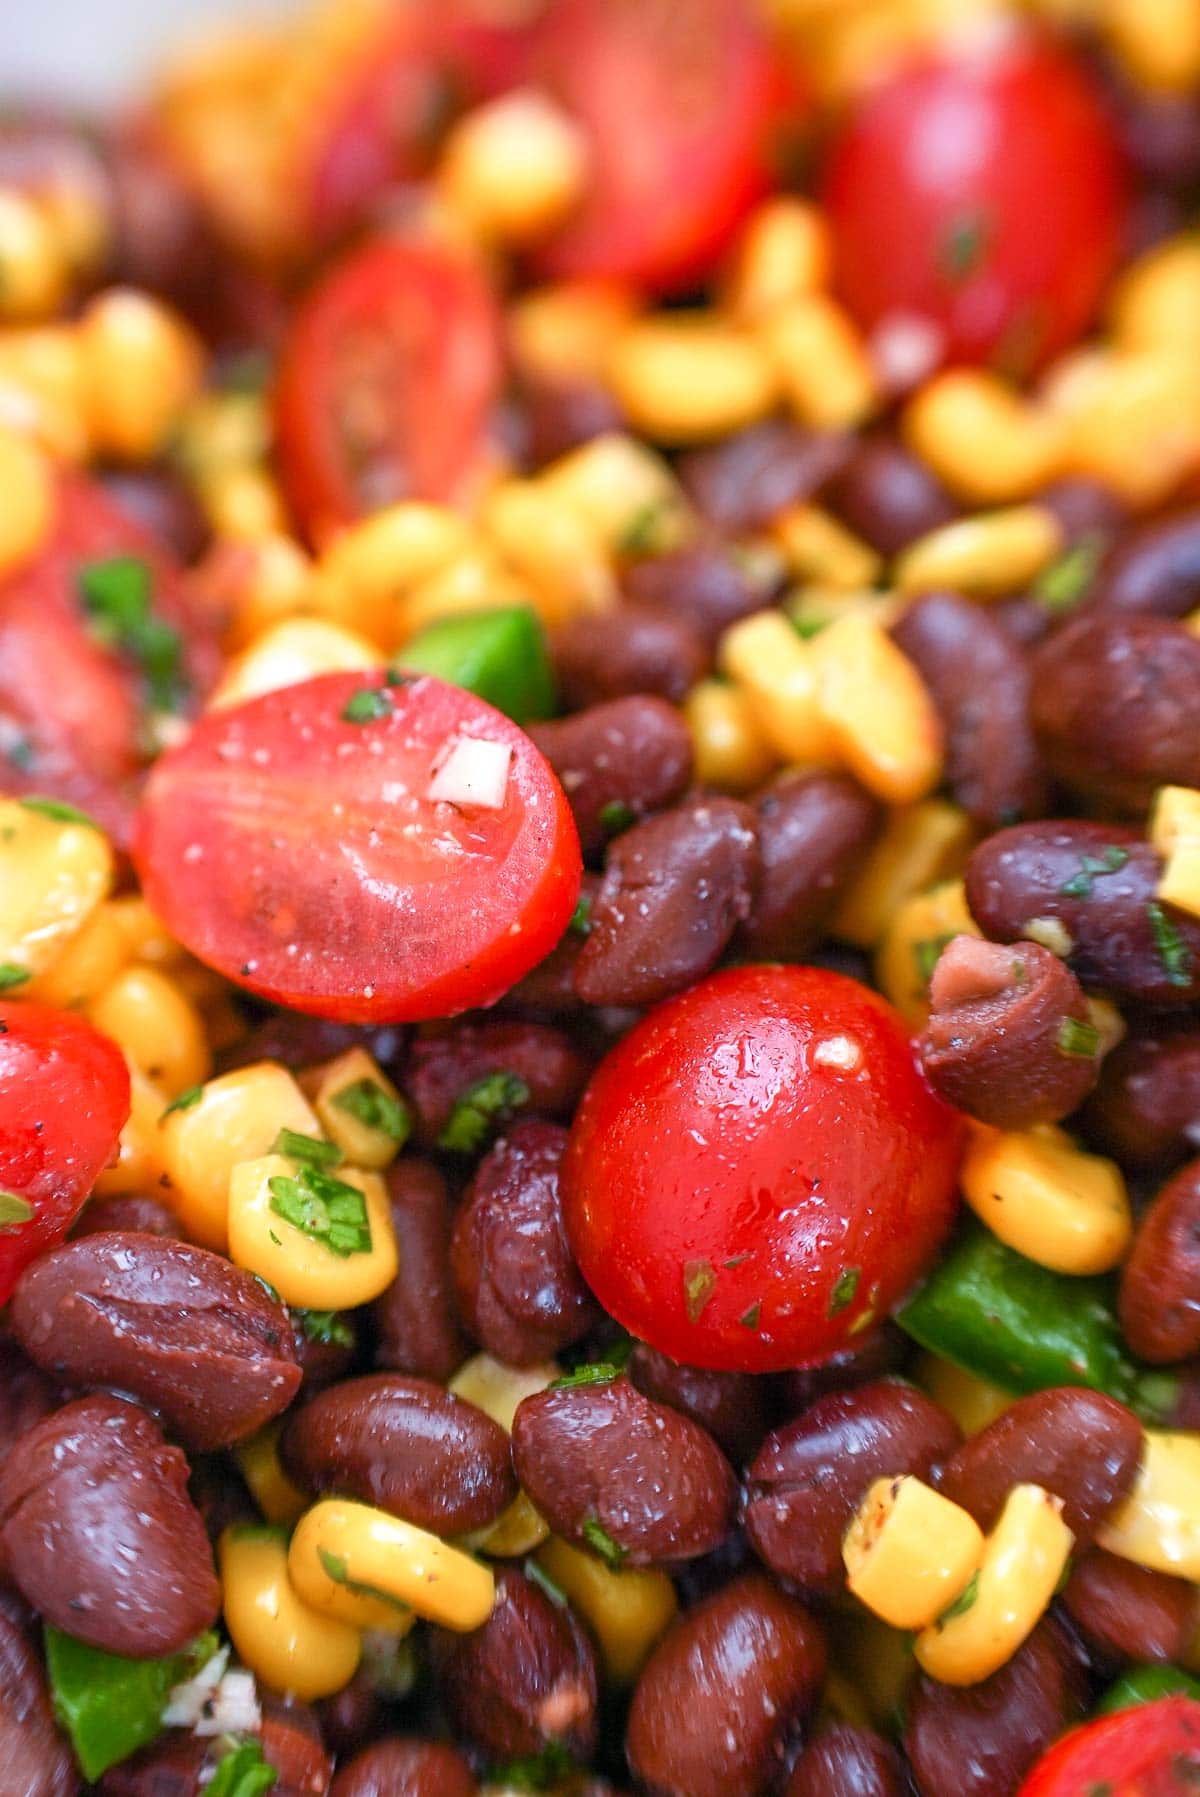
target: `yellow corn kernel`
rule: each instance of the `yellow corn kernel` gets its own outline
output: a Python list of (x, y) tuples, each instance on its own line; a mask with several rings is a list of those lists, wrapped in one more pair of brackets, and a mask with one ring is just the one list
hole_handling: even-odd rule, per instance
[(772, 535), (784, 553), (791, 574), (797, 581), (850, 591), (873, 587), (882, 573), (882, 560), (874, 549), (825, 511), (815, 505), (796, 505), (777, 515), (772, 527)]
[[(334, 1499), (319, 1502), (301, 1518), (292, 1539), (287, 1563), (292, 1582), (304, 1601), (324, 1612), (345, 1617), (365, 1605), (373, 1618), (383, 1617), (404, 1626), (404, 1607), (434, 1623), (463, 1633), (479, 1627), (492, 1612), (495, 1588), (493, 1573), (484, 1565), (429, 1533), (384, 1512), (362, 1504)], [(389, 1626), (373, 1619), (363, 1626)]]
[(411, 1124), (408, 1110), (398, 1091), (365, 1048), (355, 1047), (321, 1067), (310, 1096), (325, 1133), (341, 1150), (350, 1164), (377, 1171), (389, 1165), (407, 1138)]
[(754, 701), (744, 688), (721, 680), (705, 678), (690, 689), (683, 703), (683, 714), (692, 737), (695, 777), (699, 784), (734, 793), (749, 791), (768, 777), (777, 764), (777, 756), (759, 726)]
[(113, 856), (106, 837), (94, 826), (52, 817), (36, 809), (37, 802), (0, 798), (0, 963), (5, 969), (5, 985), (19, 992), (25, 979), (49, 969), (107, 895), (114, 876)]
[(710, 314), (668, 313), (634, 322), (612, 347), (608, 367), (608, 380), (622, 411), (634, 428), (660, 443), (675, 445), (710, 441), (759, 421), (775, 407), (780, 389), (771, 358), (752, 335)]
[(746, 224), (738, 247), (725, 298), (726, 307), (738, 319), (753, 323), (788, 302), (818, 292), (829, 284), (832, 262), (832, 249), (828, 224), (817, 205), (797, 197), (780, 195), (759, 205)]
[(987, 1427), (1014, 1402), (1013, 1394), (965, 1371), (953, 1363), (931, 1353), (924, 1353), (918, 1359), (914, 1376), (919, 1386), (951, 1415), (965, 1435), (972, 1435)]
[(1029, 505), (992, 512), (944, 525), (909, 546), (897, 559), (894, 574), (899, 590), (908, 594), (947, 588), (980, 598), (1008, 595), (1027, 585), (1063, 551), (1063, 530), (1054, 515), (1045, 506)]
[(1200, 10), (1193, 0), (1098, 0), (1099, 21), (1105, 37), (1137, 85), (1157, 91), (1182, 95), (1191, 93), (1200, 81)]
[(96, 908), (47, 969), (22, 990), (25, 995), (64, 1009), (90, 1005), (111, 984), (130, 958), (128, 940), (113, 901), (105, 901)]
[(378, 669), (383, 659), (377, 646), (365, 637), (320, 618), (291, 618), (272, 626), (226, 665), (220, 682), (208, 700), (209, 709), (222, 708), (326, 673)]
[(269, 1282), (288, 1305), (321, 1310), (351, 1309), (373, 1300), (390, 1284), (397, 1271), (397, 1250), (386, 1189), (377, 1174), (350, 1168), (339, 1169), (336, 1178), (363, 1193), (370, 1247), (342, 1256), (272, 1209), (271, 1178), (295, 1179), (296, 1163), (277, 1153), (235, 1164), (229, 1179), (228, 1226), (230, 1259)]
[(26, 438), (11, 430), (0, 428), (0, 578), (17, 569), (41, 548), (50, 531), (55, 507), (54, 486), (50, 467), (42, 451)]
[(976, 505), (1004, 505), (1029, 498), (1053, 480), (1064, 458), (1064, 431), (1060, 420), (1032, 404), (998, 376), (984, 370), (950, 369), (922, 386), (904, 412), (903, 429), (910, 447), (957, 496)]
[(500, 483), (484, 502), (480, 522), (509, 568), (529, 586), (541, 618), (551, 627), (580, 614), (608, 610), (617, 600), (616, 583), (608, 547), (589, 518), (540, 481), (511, 480)]
[(398, 610), (396, 646), (401, 645), (426, 627), (444, 618), (487, 609), (534, 604), (534, 596), (525, 583), (513, 574), (490, 545), (485, 543), (466, 554), (415, 588), (402, 599)]
[(199, 494), (209, 526), (216, 536), (234, 542), (254, 543), (276, 538), (287, 529), (288, 515), (281, 489), (271, 473), (265, 467), (243, 466), (223, 470), (202, 487)]
[(97, 297), (86, 307), (79, 324), (84, 402), (92, 444), (103, 453), (128, 461), (150, 460), (164, 448), (186, 405), (199, 388), (203, 363), (199, 344), (189, 327), (161, 302), (131, 289), (113, 289)]
[(904, 607), (896, 594), (860, 588), (851, 589), (828, 585), (801, 586), (785, 598), (786, 613), (802, 638), (809, 640), (842, 617), (853, 613), (870, 619), (885, 629), (889, 629)]
[(579, 125), (549, 97), (531, 89), (512, 91), (467, 113), (452, 127), (444, 143), (437, 173), (439, 191), (447, 204), (484, 238), (515, 245), (529, 244), (558, 224), (579, 200), (587, 180), (588, 144)]
[(162, 1170), (159, 1123), (168, 1102), (167, 1093), (151, 1081), (134, 1065), (130, 1063), (131, 1103), (130, 1115), (121, 1131), (116, 1162), (102, 1171), (95, 1182), (94, 1193), (99, 1196), (113, 1196), (157, 1190)]
[(1005, 1132), (973, 1124), (960, 1175), (964, 1199), (998, 1239), (1036, 1263), (1065, 1274), (1082, 1276), (1108, 1271), (1121, 1261), (1132, 1238), (1132, 1215), (1123, 1178), (1115, 1162), (1083, 1152), (1061, 1131), (1049, 1128)]
[(1035, 1484), (1014, 1485), (986, 1543), (976, 1578), (944, 1618), (918, 1634), (914, 1651), (918, 1662), (928, 1675), (956, 1687), (976, 1684), (1000, 1668), (1024, 1642), (1050, 1603), (1075, 1539), (1062, 1518), (1062, 1501)]
[(406, 501), (379, 511), (338, 535), (323, 552), (314, 573), (311, 602), (315, 612), (365, 636), (386, 649), (395, 642), (402, 625), (401, 603), (406, 595), (465, 555), (474, 546), (475, 529), (462, 515), (445, 507), (418, 501)]
[(1129, 266), (1117, 280), (1109, 307), (1114, 338), (1122, 348), (1135, 350), (1177, 347), (1193, 354), (1200, 345), (1200, 241), (1190, 234), (1173, 237), (1149, 250)]
[(311, 1501), (311, 1496), (295, 1484), (284, 1469), (277, 1449), (283, 1423), (277, 1419), (248, 1440), (237, 1445), (233, 1451), (241, 1474), (259, 1510), (269, 1524), (289, 1527), (301, 1516)]
[(1045, 388), (1046, 403), (1064, 419), (1067, 433), (1064, 466), (1067, 472), (1093, 477), (1109, 486), (1134, 509), (1149, 509), (1165, 501), (1188, 475), (1200, 467), (1200, 370), (1193, 355), (1173, 346), (1148, 350), (1082, 350), (1059, 363)]
[(612, 346), (636, 314), (635, 296), (627, 286), (599, 281), (583, 281), (532, 290), (516, 300), (507, 313), (509, 338), (515, 362), (527, 377), (555, 382), (601, 381)]
[(1170, 785), (1159, 788), (1155, 795), (1148, 826), (1149, 840), (1162, 856), (1167, 856), (1182, 841), (1200, 838), (1200, 790), (1176, 785)]
[(876, 983), (914, 1031), (923, 1028), (929, 1016), (928, 991), (933, 967), (945, 944), (955, 935), (966, 934), (977, 936), (981, 934), (969, 911), (962, 880), (946, 881), (907, 899), (893, 914), (874, 957)]
[(856, 878), (839, 905), (830, 927), (834, 936), (863, 949), (872, 949), (881, 941), (893, 920), (909, 900), (937, 883), (959, 875), (974, 840), (968, 815), (950, 801), (935, 798), (892, 811)]
[(73, 462), (85, 461), (88, 451), (88, 434), (83, 402), (82, 367), (78, 336), (72, 325), (55, 325), (0, 332), (0, 420), (62, 460)]
[(932, 1624), (962, 1591), (980, 1564), (984, 1544), (982, 1532), (969, 1513), (912, 1475), (877, 1478), (868, 1489), (846, 1531), (842, 1547), (848, 1588), (865, 1606), (895, 1628), (917, 1630)]
[(244, 648), (264, 632), (284, 620), (306, 613), (310, 607), (313, 573), (311, 561), (299, 544), (283, 534), (220, 546), (204, 567), (215, 589), (227, 597), (232, 613), (223, 643), (230, 653)]
[(802, 422), (821, 428), (856, 425), (868, 418), (879, 405), (878, 383), (865, 346), (850, 317), (836, 302), (823, 295), (810, 294), (783, 305), (762, 322), (762, 336), (790, 405)]
[(612, 432), (588, 442), (550, 465), (539, 477), (540, 487), (579, 514), (611, 555), (628, 554), (631, 540), (639, 553), (673, 548), (685, 536), (691, 520), (685, 498), (667, 462), (648, 446), (627, 435)]
[(535, 1556), (540, 1565), (588, 1625), (598, 1645), (606, 1674), (617, 1684), (632, 1684), (652, 1649), (677, 1614), (678, 1602), (670, 1577), (658, 1569), (612, 1570), (594, 1555), (576, 1548), (552, 1534)]
[(46, 318), (56, 312), (67, 293), (71, 269), (60, 238), (44, 208), (28, 196), (13, 189), (0, 187), (0, 319), (8, 321)]
[(268, 1154), (282, 1127), (307, 1135), (320, 1135), (320, 1124), (292, 1075), (278, 1063), (263, 1062), (234, 1070), (208, 1082), (197, 1101), (162, 1118), (158, 1132), (162, 1164), (166, 1176), (165, 1199), (177, 1215), (190, 1241), (223, 1252), (227, 1244), (227, 1221), (230, 1177), (235, 1167)]
[(1196, 1583), (1200, 1580), (1200, 1435), (1193, 1431), (1146, 1431), (1138, 1471), (1130, 1494), (1097, 1531), (1097, 1545), (1125, 1560)]
[(88, 1015), (95, 1027), (118, 1043), (132, 1063), (171, 1098), (203, 1081), (210, 1070), (210, 1057), (202, 1018), (169, 977), (152, 967), (131, 965), (124, 968), (89, 1008)]
[(943, 735), (940, 719), (919, 673), (877, 620), (862, 612), (850, 611), (820, 632), (808, 645), (816, 680), (818, 709), (830, 733), (836, 754), (867, 788), (890, 805), (914, 803), (936, 786), (941, 776)]
[(1088, 1020), (1098, 1033), (1097, 1056), (1101, 1059), (1122, 1041), (1127, 1032), (1126, 1022), (1116, 1005), (1106, 999), (1088, 996), (1085, 1001), (1088, 1013)]
[[(508, 1366), (483, 1352), (465, 1362), (449, 1382), (449, 1391), (477, 1406), (510, 1434), (517, 1407), (527, 1397), (545, 1389), (562, 1371), (554, 1360), (519, 1369)], [(467, 1538), (467, 1545), (492, 1557), (514, 1557), (530, 1552), (546, 1539), (550, 1528), (521, 1490), (495, 1522)]]
[(308, 1607), (297, 1595), (288, 1578), (288, 1543), (285, 1529), (252, 1525), (228, 1527), (221, 1536), (218, 1551), (224, 1621), (239, 1659), (269, 1688), (309, 1702), (344, 1689), (357, 1669), (361, 1653), (361, 1636), (358, 1628)]
[(781, 611), (763, 610), (735, 623), (721, 637), (718, 654), (720, 669), (745, 693), (765, 738), (781, 759), (804, 764), (836, 765), (839, 758), (830, 727), (819, 705), (817, 676), (809, 643), (803, 642)]
[(1194, 916), (1200, 916), (1200, 836), (1180, 840), (1169, 852), (1163, 871), (1156, 888), (1158, 898), (1179, 908)]
[(108, 903), (125, 936), (131, 957), (161, 967), (174, 967), (187, 958), (182, 946), (170, 935), (138, 892), (119, 895)]

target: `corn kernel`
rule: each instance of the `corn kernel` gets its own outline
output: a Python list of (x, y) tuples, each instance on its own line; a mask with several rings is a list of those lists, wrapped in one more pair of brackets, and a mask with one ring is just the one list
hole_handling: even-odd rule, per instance
[(203, 569), (208, 586), (229, 604), (232, 614), (225, 636), (225, 648), (232, 653), (246, 647), (268, 629), (285, 620), (306, 613), (310, 606), (313, 564), (298, 543), (283, 535), (262, 537), (250, 542), (219, 543), (206, 559)]
[(110, 908), (126, 938), (130, 957), (161, 967), (174, 967), (186, 959), (186, 953), (178, 942), (170, 935), (139, 893), (127, 893), (110, 900)]
[(842, 1549), (849, 1591), (892, 1627), (912, 1630), (925, 1628), (939, 1617), (962, 1591), (980, 1564), (984, 1544), (981, 1530), (970, 1514), (912, 1475), (876, 1479), (863, 1497), (845, 1533)]
[(284, 1468), (278, 1452), (278, 1445), (283, 1423), (278, 1419), (247, 1440), (240, 1443), (233, 1450), (242, 1476), (260, 1512), (270, 1525), (291, 1526), (311, 1503), (311, 1496), (294, 1483)]
[(929, 980), (942, 949), (951, 938), (959, 934), (981, 935), (969, 911), (962, 880), (945, 881), (910, 897), (896, 909), (878, 946), (875, 962), (876, 983), (914, 1032), (924, 1027), (929, 1015)]
[(919, 1386), (949, 1413), (965, 1435), (973, 1435), (987, 1427), (1009, 1408), (1014, 1401), (1013, 1394), (962, 1369), (953, 1363), (926, 1352), (918, 1360), (914, 1375)]
[(445, 618), (482, 610), (531, 605), (535, 600), (526, 583), (509, 570), (491, 545), (483, 542), (411, 590), (398, 604), (396, 646), (401, 645), (423, 629)]
[(936, 883), (959, 875), (974, 841), (970, 820), (961, 808), (943, 799), (931, 799), (891, 812), (858, 875), (842, 899), (830, 925), (832, 934), (855, 946), (872, 950), (882, 939), (891, 922), (907, 901)]
[(1181, 841), (1171, 850), (1156, 888), (1158, 898), (1183, 910), (1194, 916), (1200, 917), (1200, 836)]
[(584, 192), (588, 170), (588, 144), (580, 125), (550, 98), (534, 90), (514, 90), (465, 114), (452, 128), (445, 140), (438, 169), (438, 186), (447, 204), (485, 238), (513, 245), (525, 245), (546, 234), (568, 214)]
[(41, 549), (50, 532), (55, 508), (54, 485), (50, 468), (41, 450), (16, 432), (0, 428), (0, 579), (17, 569)]
[(22, 990), (24, 995), (64, 1009), (85, 1006), (93, 1002), (113, 981), (129, 959), (128, 940), (113, 901), (104, 901), (96, 908), (47, 969)]
[(407, 1138), (412, 1120), (403, 1099), (366, 1049), (355, 1046), (320, 1069), (311, 1093), (313, 1105), (327, 1135), (343, 1152), (350, 1164), (372, 1170), (381, 1170), (390, 1164)]
[(597, 1643), (606, 1674), (617, 1684), (631, 1685), (654, 1646), (678, 1613), (678, 1602), (671, 1579), (656, 1568), (613, 1570), (592, 1554), (577, 1549), (558, 1537), (552, 1535), (538, 1551), (536, 1560), (586, 1622)]
[(464, 1632), (478, 1628), (490, 1615), (494, 1601), (494, 1577), (487, 1567), (436, 1537), (376, 1508), (337, 1499), (320, 1501), (299, 1521), (289, 1549), (288, 1568), (292, 1583), (303, 1600), (323, 1612), (350, 1619), (366, 1606), (377, 1620), (364, 1621), (364, 1626), (403, 1626), (406, 1608), (441, 1626)]
[(288, 1543), (284, 1529), (250, 1525), (226, 1528), (220, 1539), (218, 1553), (224, 1620), (238, 1657), (268, 1687), (306, 1702), (329, 1696), (347, 1686), (357, 1669), (361, 1653), (360, 1630), (308, 1607), (297, 1595), (288, 1578)]
[(1200, 464), (1200, 371), (1193, 356), (1174, 346), (1149, 350), (1094, 350), (1077, 352), (1058, 365), (1046, 386), (1045, 401), (1065, 420), (1066, 432), (1065, 471), (1094, 478), (1109, 486), (1134, 509), (1148, 509), (1165, 501)]
[(873, 587), (882, 574), (882, 561), (877, 552), (828, 513), (814, 505), (795, 505), (777, 515), (772, 526), (772, 535), (785, 555), (790, 573), (797, 581), (850, 591)]
[(92, 443), (103, 453), (134, 462), (152, 459), (164, 448), (187, 403), (199, 388), (202, 366), (200, 346), (190, 329), (160, 302), (131, 289), (112, 289), (89, 303), (79, 323), (84, 401)]
[(1168, 785), (1159, 789), (1155, 795), (1148, 826), (1149, 841), (1165, 857), (1182, 842), (1200, 837), (1200, 790), (1176, 785)]
[(748, 220), (739, 244), (726, 295), (726, 306), (735, 317), (746, 322), (755, 322), (786, 303), (819, 291), (828, 285), (832, 267), (832, 250), (829, 228), (818, 206), (793, 196), (778, 196), (761, 204)]
[(903, 608), (903, 602), (894, 593), (871, 590), (842, 588), (829, 585), (800, 586), (784, 598), (784, 608), (793, 625), (804, 640), (810, 640), (831, 624), (850, 614), (869, 618), (886, 630), (890, 630)]
[(291, 618), (272, 626), (227, 664), (221, 679), (208, 701), (209, 709), (222, 708), (326, 673), (378, 669), (383, 659), (377, 646), (366, 638), (320, 618)]
[(82, 367), (78, 332), (67, 324), (0, 332), (0, 422), (27, 436), (60, 460), (82, 463), (89, 451), (88, 430), (83, 398)]
[(276, 538), (287, 529), (288, 515), (281, 488), (266, 468), (243, 466), (222, 470), (200, 489), (200, 497), (209, 526), (216, 536), (235, 542), (255, 543)]
[(340, 1169), (337, 1178), (363, 1195), (366, 1247), (342, 1255), (326, 1245), (323, 1238), (287, 1220), (274, 1206), (279, 1202), (269, 1183), (274, 1179), (294, 1180), (297, 1169), (292, 1161), (279, 1153), (235, 1164), (229, 1178), (228, 1215), (229, 1254), (234, 1263), (269, 1281), (288, 1305), (321, 1310), (351, 1309), (373, 1300), (392, 1282), (397, 1270), (397, 1250), (386, 1189), (377, 1174), (350, 1168)]
[(958, 497), (976, 505), (1004, 505), (1028, 498), (1044, 488), (1057, 474), (1064, 455), (1064, 431), (1060, 420), (1030, 403), (999, 377), (984, 370), (951, 369), (925, 384), (908, 404), (903, 419), (904, 433), (911, 448)]
[(819, 428), (847, 427), (861, 423), (875, 411), (879, 403), (878, 384), (865, 346), (849, 316), (832, 300), (822, 295), (808, 295), (782, 306), (762, 322), (763, 339), (789, 403), (801, 421)]
[(654, 549), (661, 551), (675, 547), (689, 528), (690, 517), (684, 496), (668, 464), (648, 446), (627, 435), (612, 432), (588, 442), (550, 465), (539, 477), (540, 487), (579, 514), (611, 555), (627, 554), (632, 538), (642, 554), (648, 536)]
[(311, 600), (314, 611), (388, 649), (396, 641), (402, 625), (401, 603), (405, 596), (466, 554), (475, 543), (474, 527), (460, 514), (445, 507), (408, 500), (375, 513), (338, 535), (324, 551), (315, 571)]
[(1109, 43), (1137, 85), (1159, 92), (1183, 95), (1191, 93), (1200, 81), (1200, 10), (1193, 0), (1099, 0), (1098, 9), (1101, 28)]
[(211, 1067), (203, 1019), (170, 978), (152, 967), (131, 965), (124, 968), (88, 1009), (89, 1018), (96, 1028), (118, 1043), (132, 1063), (171, 1099), (205, 1079)]
[(817, 672), (809, 649), (780, 611), (763, 610), (735, 623), (721, 637), (718, 654), (720, 668), (747, 696), (765, 738), (782, 760), (824, 766), (837, 765), (839, 758), (833, 735), (819, 702)]
[(602, 381), (613, 345), (636, 314), (636, 299), (626, 286), (598, 281), (586, 281), (533, 290), (519, 298), (508, 311), (509, 337), (515, 361), (527, 377), (551, 382)]
[(0, 799), (0, 959), (6, 987), (19, 991), (27, 979), (49, 969), (107, 895), (114, 876), (113, 856), (106, 837), (92, 825), (64, 820), (37, 810), (37, 800)]
[(1146, 1430), (1142, 1455), (1132, 1490), (1120, 1506), (1110, 1514), (1097, 1533), (1097, 1544), (1108, 1552), (1139, 1565), (1196, 1583), (1200, 1581), (1200, 1436), (1192, 1431), (1175, 1432)]
[(749, 791), (766, 779), (777, 765), (777, 755), (760, 728), (752, 695), (742, 687), (716, 679), (705, 679), (693, 686), (683, 702), (683, 715), (692, 736), (695, 778), (700, 785), (734, 793)]
[(817, 705), (833, 740), (835, 752), (867, 788), (890, 805), (914, 803), (938, 783), (941, 775), (943, 734), (938, 714), (919, 674), (876, 620), (860, 612), (850, 612), (821, 631), (809, 645), (817, 686)]
[(1200, 242), (1190, 235), (1180, 235), (1155, 246), (1124, 270), (1117, 282), (1109, 305), (1113, 334), (1122, 349), (1150, 350), (1175, 347), (1194, 354), (1200, 349)]
[[(465, 1362), (449, 1382), (449, 1390), (482, 1410), (510, 1434), (518, 1405), (526, 1398), (545, 1389), (562, 1371), (553, 1360), (522, 1369), (509, 1367), (483, 1352)], [(495, 1522), (466, 1539), (466, 1546), (493, 1557), (514, 1557), (531, 1552), (547, 1538), (550, 1528), (521, 1490)]]
[(1109, 1271), (1124, 1257), (1132, 1237), (1132, 1216), (1122, 1174), (1114, 1162), (1082, 1152), (1059, 1130), (1044, 1128), (1006, 1132), (975, 1124), (971, 1130), (960, 1177), (965, 1201), (998, 1238), (1034, 1262), (1061, 1273), (1081, 1276)]
[(678, 445), (714, 440), (758, 421), (772, 411), (780, 392), (771, 360), (753, 336), (711, 315), (670, 313), (635, 322), (614, 344), (608, 364), (608, 378), (620, 407), (635, 429), (663, 444)]
[(0, 318), (7, 320), (38, 319), (51, 316), (59, 307), (68, 292), (70, 269), (59, 236), (44, 208), (23, 193), (0, 186)]
[(95, 1195), (105, 1197), (154, 1191), (159, 1183), (162, 1166), (158, 1125), (168, 1101), (165, 1091), (146, 1078), (135, 1065), (129, 1064), (132, 1109), (120, 1135), (116, 1162), (101, 1171), (94, 1188)]
[(1063, 530), (1052, 512), (1043, 506), (1029, 505), (980, 515), (944, 525), (909, 546), (899, 557), (894, 570), (897, 587), (906, 594), (947, 588), (980, 598), (1008, 595), (1026, 586), (1063, 551)]
[(482, 506), (481, 525), (510, 569), (529, 586), (540, 616), (551, 627), (577, 615), (607, 610), (617, 602), (616, 583), (608, 547), (588, 517), (541, 482), (511, 480), (498, 485)]

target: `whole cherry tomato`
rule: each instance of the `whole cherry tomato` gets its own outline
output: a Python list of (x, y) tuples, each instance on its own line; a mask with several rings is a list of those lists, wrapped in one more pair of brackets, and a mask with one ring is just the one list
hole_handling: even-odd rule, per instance
[(315, 542), (372, 510), (407, 497), (451, 503), (470, 495), (485, 464), (487, 432), (501, 380), (502, 356), (496, 304), (483, 273), (463, 255), (430, 240), (386, 238), (358, 247), (324, 273), (298, 310), (284, 346), (276, 390), (280, 473), (300, 523)]
[(30, 1001), (0, 1001), (0, 1302), (6, 1302), (23, 1267), (64, 1237), (99, 1174), (111, 1159), (130, 1109), (130, 1079), (125, 1061), (118, 1047), (78, 1015)]
[(520, 729), (476, 696), (432, 678), (332, 673), (204, 716), (184, 744), (160, 758), (149, 780), (135, 830), (133, 852), (147, 901), (174, 936), (223, 975), (277, 1002), (343, 1021), (404, 1021), (446, 1016), (495, 1001), (555, 945), (573, 914), (581, 877), (580, 848), (569, 806), (548, 764)]
[(650, 1012), (605, 1058), (587, 1089), (574, 1122), (562, 1173), (568, 1235), (579, 1266), (606, 1309), (639, 1338), (687, 1365), (760, 1372), (800, 1366), (825, 1358), (879, 1320), (928, 1265), (953, 1221), (961, 1124), (924, 1083), (900, 1019), (881, 998), (844, 976), (810, 967), (754, 966), (721, 972)]
[(947, 360), (987, 360), (1022, 374), (1076, 339), (1088, 325), (1119, 254), (1126, 194), (1124, 172), (1115, 133), (1077, 58), (1034, 35), (1008, 30), (907, 65), (861, 99), (834, 140), (826, 168), (823, 197), (833, 229), (838, 287), (858, 319), (869, 328), (893, 318), (917, 318), (938, 327)]
[(1188, 1797), (1200, 1784), (1200, 1703), (1182, 1696), (1172, 1696), (1150, 1703), (1140, 1704), (1075, 1729), (1050, 1750), (1021, 1786), (1017, 1797)]

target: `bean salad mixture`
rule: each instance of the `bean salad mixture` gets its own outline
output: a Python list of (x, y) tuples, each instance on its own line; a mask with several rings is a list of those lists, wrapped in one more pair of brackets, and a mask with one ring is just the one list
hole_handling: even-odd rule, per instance
[(0, 1797), (1188, 1797), (1200, 1765), (1200, 0), (308, 0), (283, 18), (186, 46), (110, 117), (13, 93), (0, 116)]

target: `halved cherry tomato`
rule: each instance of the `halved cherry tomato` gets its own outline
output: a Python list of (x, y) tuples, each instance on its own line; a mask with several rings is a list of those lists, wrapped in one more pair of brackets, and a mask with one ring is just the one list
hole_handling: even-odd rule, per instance
[(683, 1363), (764, 1373), (819, 1361), (875, 1324), (926, 1268), (953, 1221), (961, 1125), (925, 1084), (899, 1017), (881, 998), (845, 976), (813, 968), (760, 965), (721, 972), (652, 1011), (610, 1052), (591, 1081), (575, 1118), (563, 1170), (565, 1217), (573, 1253), (600, 1301), (630, 1332)]
[[(547, 763), (517, 726), (474, 695), (435, 679), (334, 674), (320, 677), (203, 717), (187, 741), (158, 761), (146, 789), (132, 849), (147, 901), (171, 932), (205, 962), (242, 985), (282, 1004), (344, 1021), (396, 1021), (443, 1017), (494, 1001), (552, 949), (570, 919), (580, 885), (580, 849), (569, 807)], [(493, 806), (429, 795), (448, 755), (463, 741), (497, 745), (503, 778)]]
[(483, 465), (490, 414), (501, 384), (502, 353), (496, 305), (484, 276), (464, 256), (430, 240), (385, 238), (356, 249), (325, 273), (301, 305), (285, 343), (276, 392), (280, 471), (292, 505), (309, 536), (317, 541), (372, 510), (408, 497), (451, 503), (469, 495)]
[(1200, 1703), (1178, 1695), (1129, 1708), (1069, 1732), (1038, 1764), (1020, 1788), (1019, 1797), (1189, 1797), (1200, 1784)]
[(1088, 325), (1118, 256), (1126, 195), (1124, 172), (1114, 131), (1078, 60), (1033, 34), (1008, 30), (910, 64), (862, 99), (834, 141), (826, 168), (823, 197), (834, 233), (838, 287), (856, 316), (868, 328), (897, 316), (931, 321), (943, 335), (946, 360), (993, 361), (1020, 375), (1075, 340)]
[[(23, 1267), (64, 1236), (100, 1173), (111, 1158), (130, 1110), (130, 1078), (121, 1050), (78, 1015), (33, 1002), (0, 1000), (0, 1224), (0, 1302), (6, 1302)], [(26, 1221), (19, 1214), (23, 1204), (33, 1209)]]
[(680, 287), (706, 270), (770, 182), (769, 139), (793, 94), (753, 0), (567, 0), (553, 0), (534, 32), (528, 77), (553, 92), (588, 132), (592, 158), (588, 196), (581, 208), (536, 258), (541, 271), (554, 277), (607, 277), (663, 289)]
[(185, 582), (178, 564), (95, 484), (78, 475), (64, 472), (59, 478), (57, 519), (42, 551), (0, 585), (0, 792), (48, 794), (82, 806), (122, 845), (127, 839), (136, 793), (150, 753), (147, 726), (153, 695), (136, 652), (137, 636), (88, 610), (80, 580), (90, 566), (130, 556), (149, 570), (151, 611), (168, 635), (158, 637), (159, 673), (177, 648), (180, 674), (175, 704), (212, 685), (220, 664), (215, 623)]

